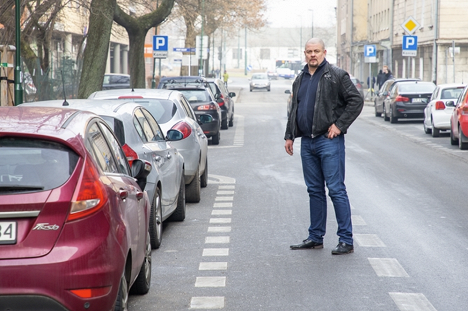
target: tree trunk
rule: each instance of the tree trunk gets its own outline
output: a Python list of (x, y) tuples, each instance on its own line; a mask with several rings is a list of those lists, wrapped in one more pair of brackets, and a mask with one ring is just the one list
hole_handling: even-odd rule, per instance
[(146, 88), (145, 65), (145, 60), (143, 56), (144, 47), (145, 43), (145, 38), (147, 30), (140, 28), (136, 28), (138, 29), (127, 30), (129, 38), (129, 67), (131, 79), (131, 86), (134, 88)]
[(113, 22), (113, 18), (116, 6), (116, 0), (93, 0), (91, 4), (89, 28), (86, 47), (84, 54), (83, 67), (78, 94), (78, 98), (86, 98), (93, 92), (101, 90), (105, 72), (108, 54), (111, 30)]

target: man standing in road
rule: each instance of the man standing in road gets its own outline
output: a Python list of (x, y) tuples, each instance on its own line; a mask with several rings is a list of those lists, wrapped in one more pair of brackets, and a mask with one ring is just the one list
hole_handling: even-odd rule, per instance
[(285, 148), (288, 155), (293, 155), (294, 138), (301, 137), (301, 155), (304, 177), (309, 195), (310, 219), (309, 235), (302, 243), (291, 245), (290, 249), (300, 249), (323, 248), (323, 238), (326, 232), (327, 208), (325, 190), (325, 183), (328, 188), (329, 195), (333, 203), (338, 226), (339, 243), (332, 251), (332, 255), (348, 254), (354, 251), (353, 242), (350, 204), (344, 182), (345, 176), (345, 143), (344, 136), (348, 128), (359, 115), (364, 105), (363, 100), (350, 78), (347, 72), (327, 62), (325, 45), (322, 39), (312, 38), (306, 42), (304, 54), (307, 64), (294, 81), (293, 88), (292, 108), (288, 120), (285, 135)]

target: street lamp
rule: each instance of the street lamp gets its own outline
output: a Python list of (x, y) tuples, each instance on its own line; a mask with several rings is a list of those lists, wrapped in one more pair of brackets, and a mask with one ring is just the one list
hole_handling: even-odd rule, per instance
[(14, 94), (15, 106), (20, 105), (23, 101), (23, 91), (21, 82), (21, 78), (20, 45), (20, 0), (15, 0), (15, 6), (16, 40), (15, 68), (14, 75), (15, 87)]
[(314, 36), (314, 13), (313, 9), (310, 9), (308, 10), (312, 12), (312, 19), (311, 38), (315, 37)]

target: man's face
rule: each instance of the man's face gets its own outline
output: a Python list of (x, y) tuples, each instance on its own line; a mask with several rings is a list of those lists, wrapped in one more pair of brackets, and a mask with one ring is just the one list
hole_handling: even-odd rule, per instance
[(383, 67), (383, 73), (388, 73), (388, 67)]
[(322, 63), (326, 56), (326, 50), (324, 50), (321, 44), (317, 43), (310, 43), (306, 45), (306, 48), (304, 52), (305, 56), (305, 59), (309, 67), (316, 68)]

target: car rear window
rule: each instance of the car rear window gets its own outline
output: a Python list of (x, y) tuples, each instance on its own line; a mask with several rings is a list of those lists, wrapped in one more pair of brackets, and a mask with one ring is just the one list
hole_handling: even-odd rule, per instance
[(79, 158), (77, 154), (67, 147), (61, 144), (55, 142), (26, 138), (8, 137), (0, 138), (0, 194), (13, 194), (21, 192), (34, 192), (54, 189), (62, 185), (68, 180), (75, 168)]
[(405, 83), (402, 83), (398, 86), (400, 94), (402, 92), (406, 92), (419, 93), (417, 92), (431, 93), (433, 92), (436, 86), (434, 84), (430, 83), (413, 83), (409, 84)]
[(448, 89), (444, 89), (441, 94), (441, 99), (457, 99), (461, 93), (464, 89), (465, 88), (452, 88)]
[(190, 102), (204, 102), (209, 101), (208, 95), (206, 91), (202, 89), (198, 90), (179, 90), (187, 99)]
[(166, 123), (172, 119), (175, 114), (177, 110), (177, 106), (175, 105), (173, 101), (169, 100), (149, 99), (135, 99), (134, 101), (142, 106), (148, 110), (158, 123), (162, 124)]

